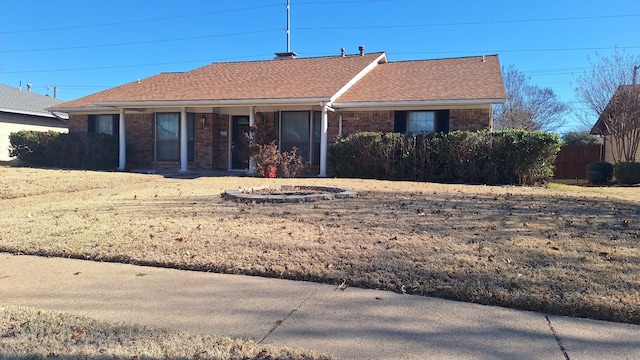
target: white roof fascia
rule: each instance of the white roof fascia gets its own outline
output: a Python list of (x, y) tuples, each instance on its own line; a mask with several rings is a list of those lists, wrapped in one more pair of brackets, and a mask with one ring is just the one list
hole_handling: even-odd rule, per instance
[(45, 110), (52, 112), (51, 111), (58, 113), (83, 112), (95, 112), (99, 113), (104, 112), (113, 112), (118, 110), (112, 107), (66, 107), (64, 108), (46, 108)]
[(0, 112), (1, 112), (26, 115), (34, 116), (45, 117), (55, 118), (55, 116), (48, 112), (42, 112), (26, 110), (13, 109), (5, 108), (0, 108)]
[(404, 108), (433, 107), (456, 107), (454, 108), (475, 107), (484, 105), (486, 106), (494, 104), (502, 104), (506, 100), (497, 98), (491, 98), (487, 99), (476, 99), (454, 100), (428, 100), (406, 101), (382, 101), (378, 102), (374, 101), (368, 102), (334, 102), (331, 106), (337, 109), (343, 109), (347, 108), (352, 109), (366, 108), (387, 109), (393, 109), (398, 110)]
[[(249, 99), (227, 100), (167, 100), (161, 101), (115, 101), (95, 102), (97, 106), (108, 108), (120, 108), (169, 107), (221, 107), (244, 106), (259, 106), (272, 105), (276, 106), (289, 105), (316, 105), (320, 102), (326, 102), (330, 100), (326, 98), (278, 98), (274, 99)], [(86, 108), (86, 111), (90, 109), (95, 110), (95, 108)]]
[(341, 96), (360, 80), (367, 74), (382, 62), (387, 62), (386, 52), (384, 52), (366, 67), (362, 70), (353, 78), (333, 95), (327, 105), (331, 105), (335, 100)]

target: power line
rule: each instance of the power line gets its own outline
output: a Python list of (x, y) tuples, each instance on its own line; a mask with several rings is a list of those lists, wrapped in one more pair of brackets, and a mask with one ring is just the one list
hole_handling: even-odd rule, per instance
[(610, 19), (630, 17), (640, 17), (640, 14), (624, 14), (620, 15), (605, 15), (597, 16), (575, 17), (553, 18), (531, 19), (507, 20), (484, 21), (470, 22), (443, 23), (423, 24), (384, 25), (356, 26), (324, 27), (312, 27), (296, 28), (296, 30), (343, 30), (366, 29), (377, 29), (400, 28), (431, 27), (458, 26), (481, 25), (507, 24), (520, 23), (546, 22), (565, 21), (591, 20), (602, 19)]
[(48, 28), (7, 31), (0, 31), (0, 33), (5, 34), (31, 33), (36, 32), (45, 32), (65, 30), (82, 29), (97, 27), (103, 27), (123, 25), (139, 23), (162, 21), (184, 18), (197, 17), (225, 13), (238, 12), (278, 6), (282, 4), (273, 4), (269, 5), (259, 6), (244, 8), (208, 12), (196, 14), (178, 15), (166, 17), (144, 19), (127, 21), (85, 25), (81, 25), (62, 27)]
[(57, 69), (35, 70), (7, 71), (2, 71), (0, 74), (9, 74), (32, 73), (66, 72), (77, 71), (85, 71), (102, 70), (126, 68), (143, 67), (149, 67), (165, 65), (171, 65), (193, 63), (208, 63), (216, 61), (232, 60), (254, 58), (259, 58), (272, 55), (273, 54), (261, 54), (257, 55), (253, 55), (230, 57), (211, 59), (192, 60), (184, 61), (166, 62), (158, 63), (140, 64), (118, 65), (95, 67), (77, 68)]
[(190, 37), (169, 39), (144, 41), (121, 43), (94, 45), (86, 45), (67, 47), (49, 48), (14, 50), (2, 50), (0, 53), (12, 53), (35, 52), (51, 51), (70, 50), (94, 48), (123, 46), (172, 42), (205, 39), (210, 38), (234, 36), (245, 35), (278, 31), (282, 29), (266, 29), (264, 30), (260, 30), (244, 32), (225, 34), (210, 35), (204, 36)]

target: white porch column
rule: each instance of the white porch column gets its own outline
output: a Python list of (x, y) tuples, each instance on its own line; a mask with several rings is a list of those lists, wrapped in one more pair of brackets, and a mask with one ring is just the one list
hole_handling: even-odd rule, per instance
[(125, 120), (125, 109), (120, 109), (119, 120), (119, 165), (118, 170), (125, 170), (126, 164), (126, 143)]
[(327, 108), (323, 102), (321, 105), (322, 110), (321, 115), (321, 131), (320, 154), (320, 168), (319, 177), (327, 177), (327, 162), (328, 140), (328, 133), (327, 135), (328, 127), (328, 117)]
[(181, 108), (180, 123), (180, 172), (187, 172), (188, 158), (187, 121), (187, 117), (186, 108)]
[[(255, 107), (251, 105), (249, 115), (249, 124), (250, 128), (249, 139), (249, 145), (252, 146), (255, 140), (254, 137), (255, 135), (252, 129), (255, 124)], [(250, 156), (249, 161), (249, 168), (246, 174), (253, 175), (256, 173), (255, 165), (255, 161), (253, 156)]]

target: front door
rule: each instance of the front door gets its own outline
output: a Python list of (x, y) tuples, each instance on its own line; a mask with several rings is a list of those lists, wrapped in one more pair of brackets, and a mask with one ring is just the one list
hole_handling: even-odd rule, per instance
[(249, 148), (248, 135), (250, 130), (249, 125), (249, 116), (232, 116), (231, 133), (231, 169), (241, 169), (243, 170), (248, 169), (250, 153)]

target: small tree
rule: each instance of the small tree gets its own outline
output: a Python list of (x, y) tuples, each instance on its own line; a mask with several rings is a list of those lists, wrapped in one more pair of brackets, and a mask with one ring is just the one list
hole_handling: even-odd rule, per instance
[(568, 108), (566, 104), (562, 103), (550, 88), (541, 88), (530, 84), (528, 78), (512, 65), (502, 70), (506, 93), (506, 101), (504, 105), (498, 105), (495, 110), (495, 126), (496, 130), (514, 129), (530, 131), (554, 131), (564, 125), (564, 116)]
[(601, 124), (604, 129), (604, 133), (611, 138), (611, 147), (614, 163), (623, 162), (634, 162), (640, 143), (640, 86), (636, 85), (629, 86), (620, 86), (605, 109), (601, 117)]
[[(612, 55), (606, 56), (596, 53), (595, 58), (589, 57), (591, 68), (577, 78), (576, 94), (579, 101), (595, 115), (600, 116), (604, 111), (607, 105), (616, 92), (619, 86), (627, 84), (632, 84), (633, 80), (634, 67), (640, 64), (640, 55), (632, 55), (616, 49)], [(592, 121), (589, 126), (593, 125)]]
[(567, 133), (562, 136), (562, 140), (564, 145), (574, 146), (579, 145), (602, 145), (602, 140), (600, 137), (593, 135), (588, 132), (582, 131), (584, 132), (571, 132)]

